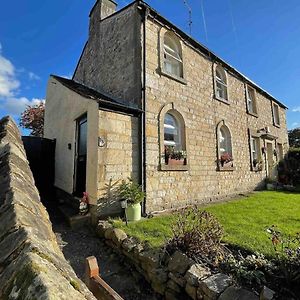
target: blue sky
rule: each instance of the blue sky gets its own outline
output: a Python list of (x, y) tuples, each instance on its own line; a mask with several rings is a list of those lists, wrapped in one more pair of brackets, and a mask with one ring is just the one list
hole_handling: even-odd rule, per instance
[[(281, 1), (273, 0), (187, 0), (192, 9), (192, 36), (288, 106), (288, 129), (300, 127), (300, 0)], [(73, 73), (87, 37), (88, 27), (88, 14), (95, 0), (46, 0), (42, 1), (34, 0), (11, 0), (1, 2), (0, 19), (0, 117), (7, 114), (13, 115), (16, 119), (27, 104), (35, 103), (41, 99), (45, 99), (47, 81), (50, 74), (55, 74), (70, 77)], [(149, 4), (183, 30), (188, 32), (188, 13), (183, 0), (148, 0)], [(120, 9), (131, 1), (117, 0)]]

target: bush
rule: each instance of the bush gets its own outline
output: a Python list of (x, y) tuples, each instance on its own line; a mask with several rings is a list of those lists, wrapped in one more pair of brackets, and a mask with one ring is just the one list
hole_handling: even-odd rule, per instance
[(271, 237), (270, 238), (272, 242), (276, 256), (276, 263), (278, 270), (278, 277), (286, 284), (288, 288), (292, 289), (295, 287), (300, 287), (300, 232), (293, 236), (289, 235), (283, 235), (274, 225), (267, 230)]
[(179, 250), (187, 255), (197, 261), (200, 260), (207, 263), (215, 265), (223, 256), (224, 250), (220, 242), (223, 236), (223, 228), (215, 217), (210, 213), (206, 211), (201, 211), (196, 207), (183, 209), (178, 215), (178, 217), (175, 223), (172, 227), (172, 232), (173, 238), (167, 243), (167, 250), (172, 253), (176, 250)]
[(296, 186), (300, 185), (300, 148), (290, 148), (289, 152), (286, 155), (283, 161), (280, 162), (278, 166), (278, 172), (279, 178), (282, 183), (289, 184)]

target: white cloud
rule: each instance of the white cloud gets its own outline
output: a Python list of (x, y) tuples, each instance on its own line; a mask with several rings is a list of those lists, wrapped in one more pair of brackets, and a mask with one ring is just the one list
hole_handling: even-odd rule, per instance
[(17, 80), (15, 72), (15, 68), (11, 62), (3, 56), (2, 55), (0, 51), (0, 97), (13, 97), (16, 91), (19, 87), (21, 83)]
[(32, 72), (28, 72), (29, 79), (32, 80), (40, 80), (41, 78), (39, 76)]
[(299, 126), (300, 126), (300, 123), (296, 122), (294, 122), (293, 124), (292, 122), (292, 127), (295, 128)]
[(300, 106), (298, 107), (297, 107), (291, 110), (294, 112), (300, 112)]
[(40, 99), (34, 98), (31, 100), (25, 97), (16, 98), (12, 97), (13, 98), (7, 98), (3, 100), (0, 101), (0, 107), (1, 109), (5, 109), (6, 113), (12, 115), (20, 115), (25, 109), (28, 105), (35, 105), (45, 101), (44, 99)]

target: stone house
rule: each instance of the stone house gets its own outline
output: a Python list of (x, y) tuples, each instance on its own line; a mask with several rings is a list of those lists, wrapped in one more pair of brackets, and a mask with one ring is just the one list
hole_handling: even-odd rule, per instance
[(94, 208), (98, 202), (100, 214), (105, 215), (116, 213), (121, 209), (113, 196), (113, 190), (119, 181), (128, 177), (136, 178), (142, 185), (147, 194), (143, 206), (145, 213), (215, 200), (263, 187), (265, 177), (276, 177), (276, 162), (282, 158), (289, 148), (286, 123), (286, 106), (205, 47), (183, 32), (144, 2), (136, 1), (118, 11), (113, 0), (98, 0), (90, 13), (89, 37), (71, 80), (51, 75), (48, 86), (45, 119), (45, 138), (56, 139), (56, 169), (55, 184), (57, 188), (69, 194), (81, 195), (83, 191), (88, 191), (90, 202)]

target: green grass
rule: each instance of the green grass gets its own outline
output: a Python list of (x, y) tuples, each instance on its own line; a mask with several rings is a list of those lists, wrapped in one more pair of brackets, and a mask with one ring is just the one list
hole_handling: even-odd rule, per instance
[[(280, 231), (286, 234), (294, 234), (300, 231), (300, 194), (283, 192), (264, 191), (251, 194), (250, 196), (228, 202), (218, 204), (208, 205), (202, 208), (215, 215), (223, 226), (225, 231), (224, 242), (255, 252), (255, 251), (263, 253), (267, 255), (274, 255), (273, 249), (266, 230), (270, 225), (276, 225)], [(131, 223), (127, 226), (119, 220), (114, 221), (114, 226), (124, 229), (128, 235), (137, 237), (140, 241), (148, 241), (152, 247), (161, 247), (172, 234), (171, 231), (172, 224), (176, 219), (176, 214), (172, 215), (166, 215), (140, 221), (135, 223)]]

